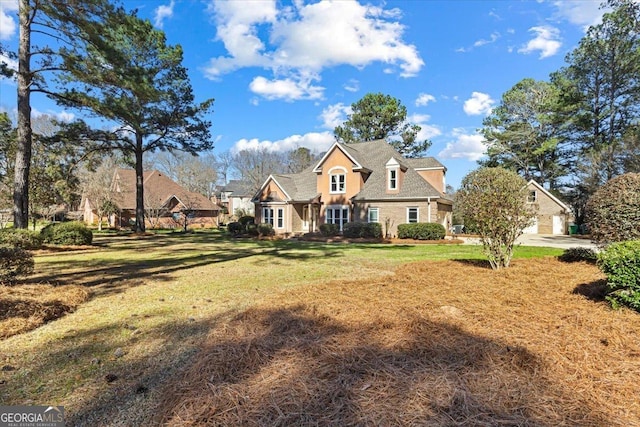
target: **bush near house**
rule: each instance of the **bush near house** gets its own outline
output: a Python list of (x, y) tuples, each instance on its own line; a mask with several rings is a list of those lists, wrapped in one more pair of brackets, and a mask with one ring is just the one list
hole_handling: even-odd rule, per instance
[(343, 235), (348, 238), (382, 238), (382, 227), (380, 223), (371, 223), (351, 222), (345, 224), (343, 228)]
[(598, 266), (607, 277), (607, 299), (615, 309), (621, 306), (627, 306), (637, 311), (640, 311), (640, 240), (620, 242), (613, 243), (604, 250), (598, 254)]
[(242, 233), (244, 229), (243, 225), (239, 222), (231, 222), (227, 224), (227, 230), (230, 234), (235, 235), (241, 234)]
[(590, 248), (579, 247), (567, 248), (559, 258), (559, 260), (565, 262), (569, 263), (578, 262), (588, 262), (592, 264), (595, 264), (597, 260), (597, 252)]
[(65, 222), (61, 223), (53, 223), (48, 225), (41, 230), (41, 235), (44, 242), (57, 245), (90, 245), (93, 239), (93, 235), (90, 229), (87, 228), (85, 224), (78, 222)]
[(268, 223), (261, 223), (256, 226), (257, 232), (259, 236), (271, 236), (275, 235), (275, 230), (274, 230), (272, 225)]
[(335, 224), (326, 223), (319, 226), (320, 232), (324, 237), (336, 236), (340, 233), (339, 225)]
[(408, 224), (398, 224), (398, 238), (401, 239), (428, 240), (439, 240), (444, 239), (446, 232), (445, 228), (441, 224), (435, 223), (412, 223)]
[(20, 247), (4, 246), (0, 246), (0, 284), (5, 285), (11, 285), (15, 283), (16, 279), (22, 276), (26, 276), (32, 273), (34, 269), (34, 262), (33, 255), (28, 251)]
[(40, 234), (35, 231), (24, 229), (9, 228), (0, 230), (0, 244), (12, 247), (16, 247), (27, 250), (31, 250), (40, 249), (42, 246), (43, 240)]

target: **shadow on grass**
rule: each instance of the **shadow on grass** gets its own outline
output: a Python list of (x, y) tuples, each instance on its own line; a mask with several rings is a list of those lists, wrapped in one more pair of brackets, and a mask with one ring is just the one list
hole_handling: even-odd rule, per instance
[(454, 262), (462, 264), (462, 266), (467, 266), (480, 268), (487, 269), (492, 269), (490, 262), (486, 259), (452, 259)]
[(368, 324), (344, 324), (328, 316), (316, 314), (302, 306), (279, 309), (250, 309), (238, 315), (228, 324), (214, 330), (194, 362), (176, 379), (160, 389), (155, 419), (147, 424), (172, 426), (203, 425), (308, 426), (412, 425), (418, 420), (421, 425), (439, 426), (460, 425), (608, 425), (610, 420), (590, 407), (576, 394), (555, 385), (552, 379), (546, 376), (544, 363), (524, 348), (468, 333), (454, 325), (418, 317), (404, 319), (399, 325), (381, 321)]
[[(341, 248), (319, 245), (302, 247), (276, 241), (253, 241), (248, 244), (226, 244), (222, 248), (220, 236), (195, 233), (179, 237), (171, 235), (152, 235), (148, 241), (120, 241), (116, 243), (104, 241), (100, 243), (105, 251), (116, 251), (126, 248), (130, 250), (134, 247), (137, 252), (149, 252), (149, 257), (126, 260), (118, 259), (114, 260), (104, 259), (82, 260), (78, 267), (70, 268), (68, 260), (55, 261), (55, 258), (37, 263), (44, 272), (34, 277), (30, 282), (47, 283), (55, 285), (78, 284), (91, 288), (94, 295), (107, 295), (120, 292), (126, 289), (144, 284), (146, 280), (171, 281), (175, 272), (257, 256), (288, 260), (311, 261), (320, 257), (339, 257), (342, 253)], [(188, 244), (188, 247), (181, 247), (180, 244)]]

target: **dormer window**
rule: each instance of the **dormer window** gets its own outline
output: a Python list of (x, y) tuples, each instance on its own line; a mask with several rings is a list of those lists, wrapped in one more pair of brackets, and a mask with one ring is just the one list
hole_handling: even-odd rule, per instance
[(389, 179), (388, 186), (389, 190), (396, 190), (397, 188), (397, 169), (389, 169)]
[(400, 165), (396, 159), (392, 158), (386, 163), (387, 185), (387, 191), (391, 191), (396, 192), (399, 188), (399, 175)]
[(335, 194), (340, 194), (346, 192), (346, 169), (339, 167), (335, 167), (337, 168), (333, 168), (329, 171), (330, 183), (330, 193)]

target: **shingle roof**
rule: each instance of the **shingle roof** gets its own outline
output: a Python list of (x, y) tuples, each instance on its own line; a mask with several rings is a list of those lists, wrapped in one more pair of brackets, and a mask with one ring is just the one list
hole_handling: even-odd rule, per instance
[(253, 190), (251, 184), (241, 180), (230, 180), (226, 185), (222, 187), (221, 191), (226, 192), (232, 192), (235, 197), (245, 196), (249, 196), (253, 195)]
[[(353, 200), (376, 200), (435, 197), (443, 197), (439, 192), (413, 169), (417, 163), (421, 167), (444, 167), (441, 163), (432, 157), (417, 159), (406, 159), (384, 140), (375, 140), (366, 142), (346, 144), (344, 148), (364, 167), (372, 171), (360, 192), (355, 196)], [(398, 193), (390, 194), (386, 193), (386, 164), (392, 157), (402, 166), (408, 166), (404, 176), (403, 182)]]
[[(343, 150), (361, 166), (371, 172), (361, 191), (354, 196), (354, 200), (378, 200), (409, 199), (435, 197), (443, 198), (444, 196), (416, 172), (415, 168), (441, 168), (446, 169), (439, 161), (432, 157), (413, 159), (406, 159), (384, 140), (375, 140), (366, 142), (346, 144), (342, 144), (338, 147)], [(297, 174), (281, 174), (271, 176), (293, 201), (311, 200), (317, 196), (317, 175), (315, 171), (321, 164), (324, 158), (318, 163)], [(386, 193), (386, 164), (393, 157), (406, 171), (399, 193), (390, 194)]]
[[(165, 175), (156, 170), (143, 172), (143, 181), (145, 196), (148, 203), (157, 204), (161, 206), (170, 201), (173, 196), (186, 206), (202, 210), (216, 210), (218, 209), (208, 198), (201, 194), (189, 191), (178, 184)], [(135, 171), (131, 169), (115, 169), (113, 184), (117, 193), (116, 202), (121, 209), (135, 209), (136, 205), (136, 183)]]

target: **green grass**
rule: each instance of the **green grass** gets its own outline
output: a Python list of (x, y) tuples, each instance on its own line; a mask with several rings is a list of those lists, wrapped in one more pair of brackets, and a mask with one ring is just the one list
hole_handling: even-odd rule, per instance
[[(54, 252), (41, 251), (35, 255), (36, 273), (32, 283), (82, 284), (92, 291), (92, 298), (75, 312), (28, 333), (15, 336), (0, 342), (1, 363), (18, 368), (13, 371), (0, 372), (0, 380), (6, 381), (1, 392), (3, 404), (63, 404), (70, 415), (88, 411), (104, 399), (113, 399), (112, 385), (104, 380), (105, 375), (113, 373), (119, 377), (117, 387), (130, 391), (141, 384), (151, 389), (186, 363), (195, 353), (210, 328), (265, 297), (288, 289), (326, 281), (391, 275), (397, 267), (408, 262), (431, 259), (484, 259), (481, 247), (470, 245), (327, 244), (284, 240), (264, 241), (231, 238), (216, 231), (202, 231), (194, 233), (157, 234), (140, 237), (126, 235), (96, 234), (92, 249)], [(515, 258), (524, 258), (561, 255), (562, 249), (516, 247)], [(124, 357), (114, 357), (117, 348), (123, 349)]]

